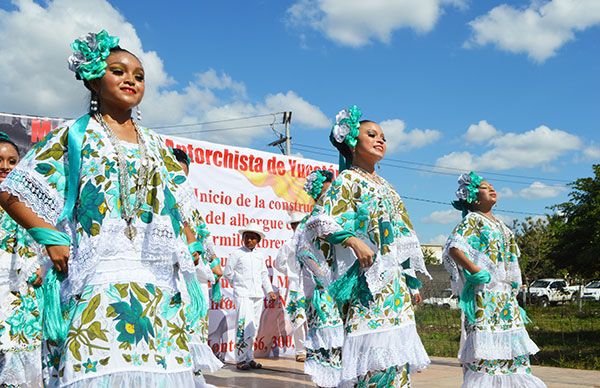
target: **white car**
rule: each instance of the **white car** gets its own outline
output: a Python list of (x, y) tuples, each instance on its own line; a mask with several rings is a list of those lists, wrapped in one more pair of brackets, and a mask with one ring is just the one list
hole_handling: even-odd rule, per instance
[(529, 294), (532, 301), (539, 304), (544, 307), (574, 300), (576, 298), (577, 286), (568, 286), (566, 280), (562, 279), (539, 279), (530, 284), (529, 290)]
[(439, 306), (452, 309), (458, 309), (458, 298), (452, 294), (451, 289), (445, 289), (436, 297), (431, 297), (424, 300), (423, 303), (427, 305), (432, 305)]
[(584, 287), (583, 292), (582, 299), (587, 300), (591, 300), (600, 301), (600, 280), (594, 280), (589, 283)]

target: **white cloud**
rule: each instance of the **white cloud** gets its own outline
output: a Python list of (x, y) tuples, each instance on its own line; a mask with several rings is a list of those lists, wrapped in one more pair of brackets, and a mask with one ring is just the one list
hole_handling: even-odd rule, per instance
[(548, 185), (538, 181), (536, 181), (529, 186), (519, 191), (519, 196), (526, 199), (536, 200), (537, 199), (543, 199), (556, 197), (566, 191), (566, 187), (562, 186), (556, 186)]
[(499, 135), (499, 131), (485, 120), (481, 120), (478, 124), (474, 124), (470, 125), (467, 131), (464, 136), (465, 140), (469, 143), (484, 143), (489, 140)]
[(492, 139), (487, 143), (490, 149), (478, 156), (465, 151), (461, 152), (457, 151), (443, 156), (437, 160), (436, 165), (441, 168), (446, 167), (458, 168), (465, 171), (472, 170), (506, 170), (519, 167), (529, 167), (544, 166), (569, 152), (579, 150), (582, 146), (582, 141), (576, 136), (558, 129), (551, 129), (543, 125), (523, 133), (506, 133)]
[(583, 154), (587, 159), (591, 160), (596, 161), (600, 160), (600, 146), (598, 146), (593, 144), (583, 149)]
[(499, 198), (505, 199), (506, 198), (513, 198), (517, 195), (513, 192), (513, 190), (507, 187), (502, 187), (498, 192)]
[[(245, 83), (234, 80), (229, 74), (211, 69), (198, 73), (189, 84), (178, 86), (176, 81), (165, 71), (161, 57), (155, 51), (145, 51), (134, 27), (106, 0), (69, 1), (59, 0), (44, 2), (40, 5), (30, 0), (15, 1), (15, 11), (0, 10), (0, 45), (3, 53), (0, 57), (0, 89), (6, 92), (0, 94), (0, 106), (4, 111), (29, 114), (64, 117), (76, 117), (88, 108), (88, 92), (67, 68), (66, 60), (70, 53), (69, 44), (76, 38), (90, 31), (105, 29), (111, 34), (120, 37), (120, 45), (137, 55), (143, 63), (146, 74), (146, 92), (141, 106), (144, 123), (150, 125), (164, 125), (185, 124), (235, 118), (288, 110), (294, 111), (293, 123), (310, 128), (327, 127), (329, 122), (320, 110), (292, 91), (285, 92), (275, 91), (260, 101), (248, 101)], [(242, 128), (229, 131), (207, 133), (200, 135), (180, 134), (208, 140), (234, 144), (249, 145), (252, 140), (270, 134), (270, 128), (266, 127)], [(236, 126), (248, 126), (270, 122), (268, 118), (210, 125), (210, 129)], [(178, 132), (208, 128), (196, 127), (178, 128)]]
[(197, 75), (197, 84), (206, 88), (209, 89), (225, 90), (229, 89), (235, 92), (240, 94), (242, 96), (246, 96), (246, 88), (243, 83), (234, 81), (230, 76), (224, 73), (220, 75), (213, 69), (209, 69), (209, 70), (203, 73)]
[(353, 47), (363, 46), (375, 40), (387, 43), (391, 40), (391, 36), (394, 31), (403, 28), (410, 28), (420, 33), (425, 33), (432, 30), (443, 11), (444, 7), (449, 5), (459, 8), (463, 8), (467, 5), (465, 0), (372, 0), (368, 1), (360, 0), (297, 0), (287, 11), (287, 20), (293, 25), (302, 27), (306, 26), (322, 33), (330, 39), (340, 44)]
[(428, 129), (423, 130), (419, 129), (415, 129), (405, 132), (405, 122), (399, 119), (393, 119), (389, 120), (381, 121), (380, 125), (385, 134), (388, 148), (388, 152), (393, 152), (398, 149), (405, 150), (420, 148), (437, 141), (442, 135), (440, 131)]
[(431, 238), (427, 244), (434, 245), (443, 245), (445, 244), (448, 237), (448, 236), (443, 234), (439, 234)]
[(480, 16), (469, 23), (473, 31), (473, 35), (466, 43), (466, 47), (493, 45), (503, 50), (514, 53), (524, 53), (537, 62), (543, 62), (554, 55), (566, 43), (575, 39), (575, 33), (600, 24), (600, 0), (556, 0), (546, 1), (532, 0), (528, 7), (520, 9), (504, 4), (497, 6), (484, 15)]
[(465, 151), (461, 152), (455, 151), (443, 156), (439, 158), (436, 162), (436, 164), (441, 171), (448, 171), (444, 167), (451, 169), (458, 169), (462, 172), (467, 172), (478, 169), (475, 159), (476, 157), (469, 152)]
[(423, 218), (422, 220), (424, 223), (441, 224), (451, 224), (458, 223), (462, 219), (461, 212), (457, 210), (451, 209), (450, 210), (438, 211), (434, 211), (428, 216)]
[(265, 106), (267, 111), (274, 112), (290, 110), (293, 112), (292, 118), (292, 122), (302, 125), (309, 128), (328, 128), (332, 125), (330, 121), (327, 117), (318, 107), (309, 103), (292, 91), (288, 91), (286, 94), (280, 93), (273, 95), (268, 95), (265, 99)]

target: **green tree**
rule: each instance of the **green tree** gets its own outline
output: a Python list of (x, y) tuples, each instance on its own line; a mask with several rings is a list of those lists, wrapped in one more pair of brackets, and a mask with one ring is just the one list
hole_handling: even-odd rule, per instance
[(523, 221), (519, 222), (515, 221), (513, 228), (515, 232), (516, 241), (520, 249), (521, 254), (519, 261), (522, 271), (522, 273), (528, 282), (539, 278), (556, 276), (556, 268), (551, 256), (555, 238), (553, 231), (556, 223), (561, 221), (552, 215), (545, 218), (536, 218), (528, 217)]
[(435, 255), (433, 250), (429, 248), (423, 247), (422, 246), (422, 250), (424, 257), (424, 261), (426, 265), (436, 265), (441, 263)]
[(578, 275), (584, 279), (588, 279), (600, 276), (600, 163), (592, 166), (594, 177), (581, 178), (570, 184), (573, 190), (569, 195), (569, 201), (552, 207), (562, 216), (564, 221), (556, 230), (556, 238), (553, 248), (552, 257), (557, 267), (566, 269), (573, 275)]

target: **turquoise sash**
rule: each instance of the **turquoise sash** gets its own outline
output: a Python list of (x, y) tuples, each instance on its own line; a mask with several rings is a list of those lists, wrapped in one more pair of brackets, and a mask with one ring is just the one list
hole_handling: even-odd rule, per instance
[[(39, 293), (41, 294), (42, 306), (41, 310), (42, 318), (42, 329), (44, 337), (56, 342), (61, 343), (66, 339), (69, 328), (69, 322), (63, 318), (63, 310), (67, 310), (61, 305), (60, 294), (60, 283), (65, 277), (64, 273), (59, 272), (52, 266), (47, 272)], [(40, 244), (54, 246), (70, 246), (71, 240), (69, 236), (65, 233), (46, 228), (32, 228), (27, 230), (34, 240)]]
[(489, 283), (491, 279), (490, 273), (486, 270), (483, 269), (473, 275), (466, 270), (463, 270), (465, 278), (465, 284), (459, 299), (459, 306), (463, 311), (466, 318), (469, 323), (474, 324), (476, 321), (475, 309), (476, 311), (475, 300), (475, 286)]

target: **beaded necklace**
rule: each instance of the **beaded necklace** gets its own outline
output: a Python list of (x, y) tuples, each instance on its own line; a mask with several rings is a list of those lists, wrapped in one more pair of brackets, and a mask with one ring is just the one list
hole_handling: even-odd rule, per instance
[(354, 171), (355, 171), (360, 175), (369, 180), (380, 185), (384, 185), (385, 183), (383, 179), (378, 175), (375, 173), (370, 173), (364, 169), (358, 166), (353, 165), (349, 168)]
[(129, 240), (133, 241), (137, 234), (137, 230), (133, 223), (134, 217), (141, 208), (146, 198), (147, 190), (147, 183), (150, 177), (150, 159), (147, 153), (147, 145), (139, 127), (135, 121), (133, 121), (140, 152), (140, 165), (135, 182), (135, 189), (136, 195), (133, 205), (129, 200), (129, 195), (131, 192), (130, 182), (127, 169), (126, 152), (121, 140), (119, 140), (113, 130), (105, 121), (100, 113), (96, 113), (94, 116), (106, 132), (116, 153), (117, 157), (119, 188), (119, 195), (121, 207), (121, 218), (126, 221), (127, 225), (125, 228), (124, 233)]

